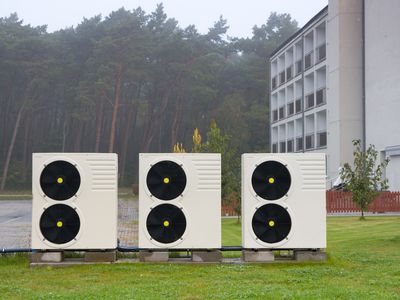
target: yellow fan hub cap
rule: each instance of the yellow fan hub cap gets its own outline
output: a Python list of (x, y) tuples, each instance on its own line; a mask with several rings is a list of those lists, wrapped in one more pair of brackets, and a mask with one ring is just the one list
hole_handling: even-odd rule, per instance
[(275, 222), (272, 220), (271, 219), (268, 223), (269, 227), (274, 227), (275, 226)]
[(58, 184), (62, 184), (63, 182), (63, 178), (59, 177), (58, 179), (57, 177), (57, 182)]
[(58, 228), (61, 228), (63, 226), (63, 222), (62, 221), (58, 221), (57, 224), (56, 224)]
[(276, 181), (275, 180), (273, 177), (270, 177), (268, 180), (269, 183), (272, 184)]
[(170, 224), (169, 221), (167, 221), (167, 220), (163, 222), (164, 227), (169, 227)]
[(168, 177), (165, 177), (163, 180), (164, 183), (167, 184), (171, 181), (170, 180)]

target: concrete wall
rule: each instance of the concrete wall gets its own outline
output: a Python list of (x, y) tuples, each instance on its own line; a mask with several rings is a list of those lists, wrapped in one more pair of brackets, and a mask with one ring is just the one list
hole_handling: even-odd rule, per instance
[(352, 151), (353, 153), (352, 139), (363, 139), (363, 110), (362, 87), (363, 71), (362, 48), (362, 0), (330, 0), (328, 6), (327, 43), (327, 57), (328, 61), (327, 74), (327, 93), (328, 105), (327, 122), (328, 129), (327, 150), (328, 180), (334, 180), (338, 175), (338, 170), (340, 166), (347, 162), (353, 162)]
[(394, 151), (398, 145), (400, 150), (400, 1), (396, 0), (365, 0), (365, 56), (366, 62), (365, 66), (366, 86), (366, 140), (367, 144), (374, 144), (378, 150), (382, 151), (383, 155), (389, 156), (391, 160), (385, 174), (389, 180), (390, 190), (400, 190), (400, 151)]

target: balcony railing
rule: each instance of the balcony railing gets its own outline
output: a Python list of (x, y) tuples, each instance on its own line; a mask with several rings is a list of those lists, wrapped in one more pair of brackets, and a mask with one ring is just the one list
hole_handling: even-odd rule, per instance
[(272, 90), (276, 89), (277, 87), (277, 76), (275, 76), (272, 78), (271, 85)]
[(302, 72), (302, 61), (301, 59), (297, 61), (296, 60), (295, 67), (295, 73), (296, 77), (298, 75)]
[(310, 108), (314, 107), (314, 93), (311, 93), (305, 96), (306, 102), (306, 109), (310, 109)]
[(301, 98), (297, 98), (299, 99), (296, 99), (295, 104), (295, 112), (296, 114), (301, 112), (302, 110), (302, 102)]
[(287, 152), (289, 153), (294, 152), (294, 139), (288, 139), (287, 142)]
[(309, 53), (305, 55), (304, 60), (304, 69), (306, 70), (311, 67), (312, 67), (313, 63), (313, 51), (310, 51)]
[(317, 147), (326, 147), (327, 145), (327, 132), (325, 131), (321, 131), (317, 133)]
[(307, 136), (306, 134), (305, 141), (305, 146), (306, 150), (313, 149), (314, 147), (314, 134), (308, 134)]
[(278, 120), (278, 110), (276, 109), (272, 111), (272, 121), (275, 122)]
[(279, 152), (281, 153), (285, 153), (286, 151), (286, 142), (284, 141), (282, 141), (278, 144), (280, 144), (279, 148), (280, 146)]
[(278, 144), (277, 143), (273, 143), (272, 146), (272, 152), (274, 153), (278, 153)]
[(317, 47), (316, 51), (317, 57), (317, 62), (320, 62), (326, 58), (326, 45), (325, 43), (323, 44), (318, 47)]
[(279, 84), (281, 85), (285, 83), (285, 71), (283, 71), (279, 73)]
[(279, 120), (284, 119), (285, 117), (285, 106), (281, 106), (279, 109)]
[(288, 81), (292, 79), (293, 77), (293, 65), (292, 65), (287, 68), (286, 69), (286, 81)]
[(324, 87), (317, 90), (316, 95), (316, 105), (318, 106), (326, 103), (326, 88)]
[(302, 151), (303, 149), (303, 137), (297, 137), (296, 140), (296, 151)]
[(293, 101), (287, 104), (287, 115), (290, 116), (294, 114), (294, 103)]

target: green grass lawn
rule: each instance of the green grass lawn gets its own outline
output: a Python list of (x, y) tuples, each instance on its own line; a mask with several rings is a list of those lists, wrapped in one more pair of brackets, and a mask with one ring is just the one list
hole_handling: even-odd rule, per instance
[[(0, 258), (0, 299), (7, 299), (154, 299), (202, 299), (206, 298), (225, 299), (293, 299), (400, 299), (400, 217), (368, 217), (366, 221), (360, 221), (355, 217), (329, 217), (328, 222), (328, 261), (320, 263), (285, 263), (229, 265), (214, 264), (208, 265), (159, 264), (142, 263), (128, 264), (80, 266), (57, 268), (46, 267), (29, 269), (27, 258), (22, 256)], [(223, 219), (223, 245), (240, 245), (240, 226), (235, 219)]]

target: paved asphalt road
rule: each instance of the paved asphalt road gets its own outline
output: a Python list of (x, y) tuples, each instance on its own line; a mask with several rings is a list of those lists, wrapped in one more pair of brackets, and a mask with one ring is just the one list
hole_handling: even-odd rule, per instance
[(0, 248), (25, 248), (29, 247), (30, 243), (31, 219), (31, 212), (32, 200), (13, 200), (9, 201), (5, 200), (0, 200)]

